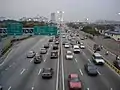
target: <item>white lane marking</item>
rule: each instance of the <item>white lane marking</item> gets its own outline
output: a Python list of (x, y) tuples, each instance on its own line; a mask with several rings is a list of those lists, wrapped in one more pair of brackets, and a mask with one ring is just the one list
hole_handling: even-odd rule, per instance
[[(65, 86), (64, 79), (64, 71), (63, 58), (63, 52), (62, 43), (61, 44), (61, 59), (62, 71), (62, 83), (63, 81), (62, 86), (63, 86), (62, 90), (65, 90)], [(61, 42), (62, 42), (62, 38), (61, 37)]]
[(90, 90), (88, 87), (87, 90)]
[(87, 55), (83, 52), (82, 52), (84, 56)]
[[(56, 84), (56, 90), (58, 90), (59, 86), (58, 88), (58, 84), (59, 74), (59, 59), (58, 57), (57, 66), (57, 71)], [(58, 52), (58, 56), (59, 58), (59, 54)], [(60, 50), (61, 49), (57, 50), (60, 51)]]
[(39, 76), (41, 72), (41, 68), (38, 73)]
[(11, 90), (11, 86), (7, 89), (10, 90)]
[(2, 66), (8, 58), (13, 51), (12, 49), (8, 54), (4, 61), (0, 64), (0, 66)]
[(77, 62), (78, 62), (76, 58), (75, 60)]
[(45, 58), (44, 63), (46, 60)]
[(86, 59), (91, 63), (92, 63), (90, 59)]
[(79, 69), (80, 74), (83, 76), (83, 73), (81, 69)]
[(113, 90), (113, 88), (110, 88), (110, 90)]
[(34, 87), (32, 87), (32, 90), (34, 90)]
[(26, 69), (23, 69), (20, 74), (22, 75)]
[(4, 69), (6, 70), (10, 69), (8, 68)]
[(10, 67), (14, 64), (10, 65), (8, 66)]
[(101, 74), (97, 69), (98, 74), (101, 75)]
[(32, 59), (29, 61), (32, 62), (34, 60)]

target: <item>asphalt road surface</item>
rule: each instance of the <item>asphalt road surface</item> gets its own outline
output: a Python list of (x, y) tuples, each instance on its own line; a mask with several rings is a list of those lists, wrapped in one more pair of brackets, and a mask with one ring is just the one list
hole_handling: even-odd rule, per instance
[[(113, 70), (106, 65), (102, 66), (97, 66), (99, 75), (95, 77), (88, 76), (85, 70), (84, 69), (84, 64), (88, 63), (94, 63), (91, 61), (92, 51), (89, 47), (85, 44), (86, 48), (85, 49), (81, 49), (81, 53), (77, 54), (74, 54), (74, 59), (72, 60), (67, 60), (65, 59), (66, 51), (69, 50), (73, 51), (72, 47), (70, 45), (70, 48), (66, 49), (62, 44), (63, 41), (67, 39), (63, 38), (60, 38), (59, 51), (58, 49), (59, 54), (58, 59), (50, 59), (50, 55), (52, 50), (53, 42), (50, 43), (50, 47), (48, 50), (47, 54), (46, 54), (42, 57), (44, 58), (42, 62), (39, 64), (34, 64), (32, 57), (31, 59), (26, 58), (26, 55), (28, 51), (33, 50), (38, 53), (45, 43), (47, 43), (50, 37), (46, 36), (37, 36), (23, 41), (13, 47), (11, 51), (5, 59), (3, 63), (3, 64), (0, 65), (0, 84), (3, 86), (4, 90), (68, 90), (68, 84), (67, 82), (69, 73), (70, 74), (75, 73), (79, 74), (79, 76), (82, 82), (83, 90), (119, 90), (120, 86), (120, 76), (116, 74)], [(42, 79), (41, 74), (42, 68), (46, 68), (44, 67), (50, 67), (54, 69), (54, 74), (52, 79), (46, 80)], [(84, 39), (84, 43), (87, 43), (89, 41), (85, 40)], [(79, 38), (74, 38), (77, 39)]]

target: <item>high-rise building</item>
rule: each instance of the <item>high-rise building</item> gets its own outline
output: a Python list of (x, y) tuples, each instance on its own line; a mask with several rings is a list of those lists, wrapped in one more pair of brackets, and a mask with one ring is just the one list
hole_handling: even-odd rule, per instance
[(56, 22), (56, 18), (55, 13), (51, 13), (51, 22), (54, 23)]

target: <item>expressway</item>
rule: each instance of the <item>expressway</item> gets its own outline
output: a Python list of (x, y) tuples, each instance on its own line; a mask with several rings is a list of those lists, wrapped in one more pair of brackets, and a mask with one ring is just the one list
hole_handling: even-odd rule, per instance
[[(93, 52), (90, 49), (87, 43), (91, 41), (85, 40), (83, 41), (86, 47), (85, 49), (81, 49), (81, 53), (79, 54), (74, 54), (74, 59), (72, 60), (66, 60), (65, 56), (67, 50), (71, 50), (72, 52), (72, 45), (71, 47), (66, 49), (62, 43), (67, 38), (60, 38), (60, 41), (59, 48), (58, 52), (60, 52), (58, 55), (58, 59), (50, 59), (50, 57), (52, 49), (54, 42), (50, 42), (50, 46), (47, 53), (42, 57), (44, 58), (42, 62), (39, 64), (34, 64), (34, 62), (32, 58), (26, 58), (26, 55), (28, 51), (33, 50), (36, 52), (39, 52), (42, 47), (47, 43), (50, 37), (46, 36), (36, 36), (31, 38), (30, 38), (23, 41), (13, 46), (11, 51), (5, 59), (3, 63), (3, 64), (0, 65), (0, 85), (2, 85), (4, 90), (68, 90), (68, 86), (67, 82), (68, 78), (68, 75), (72, 73), (76, 73), (80, 75), (79, 76), (82, 82), (83, 90), (119, 90), (120, 86), (119, 84), (120, 82), (120, 76), (119, 76), (114, 72), (106, 65), (102, 66), (97, 66), (99, 75), (95, 77), (88, 76), (84, 69), (84, 64), (89, 63), (87, 62), (92, 63), (91, 58)], [(44, 67), (50, 67), (54, 69), (53, 79), (46, 80), (42, 79), (41, 74), (42, 68), (46, 68)], [(78, 39), (77, 37), (74, 39)]]
[[(51, 53), (53, 43), (50, 44), (50, 49), (49, 47), (48, 53), (43, 56), (44, 59), (42, 63), (38, 64), (34, 64), (33, 59), (30, 59), (26, 58), (26, 55), (29, 50), (33, 50), (38, 53), (43, 46), (49, 39), (49, 37), (45, 36), (44, 37), (40, 36), (38, 36), (36, 37), (25, 40), (13, 47), (12, 46), (12, 50), (9, 54), (4, 61), (4, 63), (0, 68), (0, 84), (3, 86), (4, 90), (39, 90), (39, 89), (43, 90), (47, 90), (52, 89), (50, 90), (55, 90), (56, 82), (57, 63), (58, 59), (51, 60), (50, 57), (50, 51)], [(55, 72), (53, 78), (50, 80), (43, 80), (41, 76), (41, 72), (43, 67), (51, 67), (53, 68)]]

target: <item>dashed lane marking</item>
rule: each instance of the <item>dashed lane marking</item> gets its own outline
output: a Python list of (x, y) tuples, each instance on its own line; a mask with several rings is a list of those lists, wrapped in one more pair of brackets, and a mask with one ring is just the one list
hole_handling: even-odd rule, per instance
[(34, 90), (34, 87), (32, 87), (32, 90)]
[(78, 62), (76, 58), (75, 60), (77, 62)]
[(92, 63), (90, 59), (86, 59), (91, 63)]
[(102, 74), (98, 71), (97, 71), (100, 76)]
[(83, 73), (81, 69), (79, 69), (80, 74), (83, 76)]
[(7, 89), (10, 90), (11, 90), (11, 86)]
[(20, 74), (22, 75), (25, 71), (27, 69), (23, 69)]
[(39, 76), (41, 72), (41, 68), (38, 73)]

